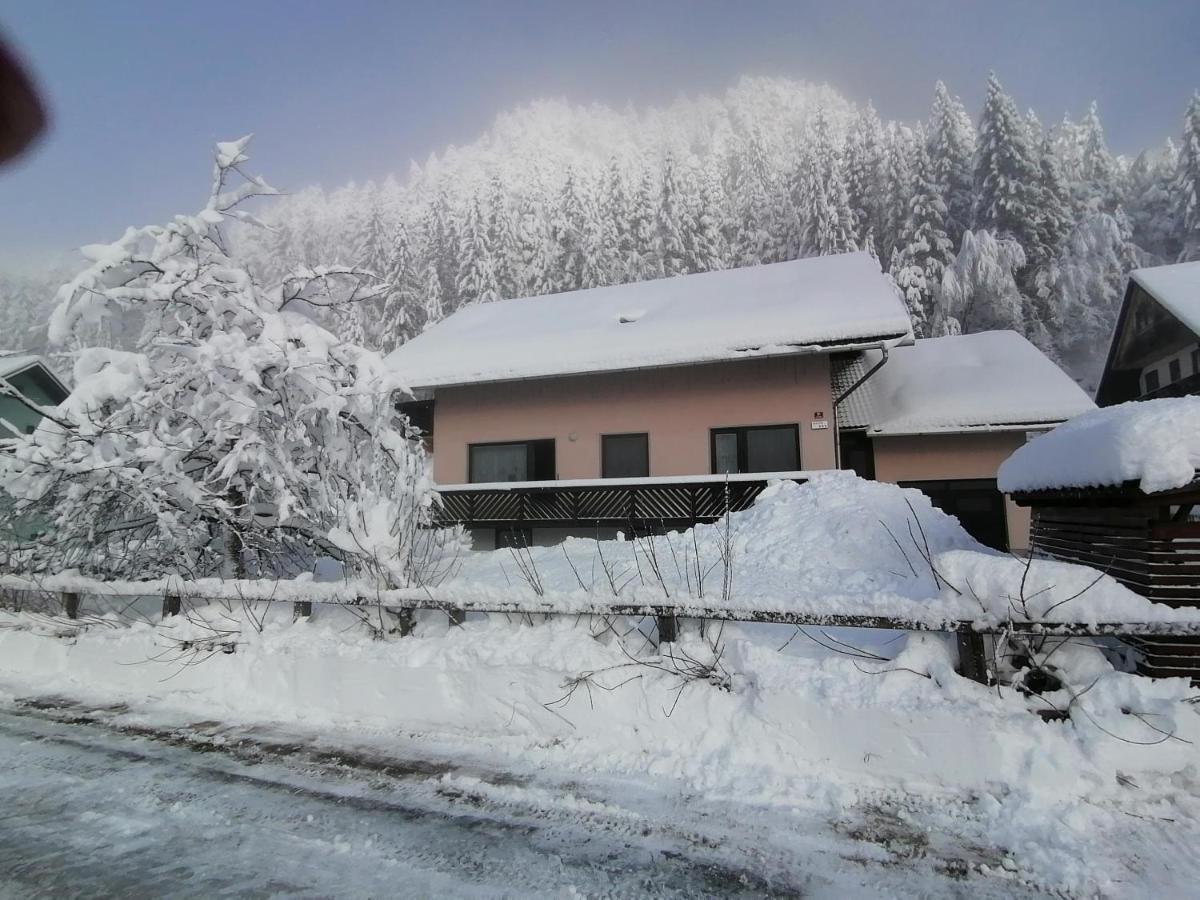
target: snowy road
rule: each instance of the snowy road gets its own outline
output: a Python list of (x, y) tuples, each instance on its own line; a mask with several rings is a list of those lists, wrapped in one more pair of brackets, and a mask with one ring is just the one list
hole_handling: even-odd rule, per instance
[(883, 810), (835, 825), (827, 820), (655, 792), (651, 782), (532, 783), (529, 779), (429, 762), (339, 755), (319, 747), (200, 723), (167, 732), (115, 723), (122, 710), (89, 710), (45, 704), (17, 704), (0, 712), (0, 897), (59, 896), (185, 897), (242, 896), (676, 896), (847, 895), (1022, 896), (1021, 884), (971, 873), (972, 860), (956, 856)]

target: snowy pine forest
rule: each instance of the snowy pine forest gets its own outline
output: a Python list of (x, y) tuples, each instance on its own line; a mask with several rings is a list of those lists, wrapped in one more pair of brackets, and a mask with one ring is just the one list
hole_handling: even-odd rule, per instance
[[(237, 234), (239, 255), (265, 284), (277, 282), (298, 266), (333, 263), (364, 268), (390, 283), (386, 295), (343, 311), (327, 325), (351, 342), (387, 351), (463, 305), (859, 249), (872, 251), (903, 293), (919, 336), (1016, 328), (1067, 368), (1087, 389), (1094, 386), (1130, 268), (1200, 257), (1200, 94), (1188, 102), (1179, 137), (1131, 158), (1110, 153), (1095, 104), (1078, 117), (1044, 124), (991, 77), (982, 109), (974, 115), (939, 81), (925, 122), (883, 121), (870, 104), (855, 104), (828, 87), (776, 78), (744, 78), (722, 97), (688, 98), (658, 109), (622, 110), (544, 100), (500, 115), (488, 133), (468, 146), (449, 148), (401, 176), (328, 190), (313, 186), (276, 200), (261, 213), (270, 230), (246, 228)], [(44, 321), (52, 307), (57, 274), (47, 279), (0, 277), (0, 307), (11, 327), (0, 338), (13, 349), (43, 349)]]

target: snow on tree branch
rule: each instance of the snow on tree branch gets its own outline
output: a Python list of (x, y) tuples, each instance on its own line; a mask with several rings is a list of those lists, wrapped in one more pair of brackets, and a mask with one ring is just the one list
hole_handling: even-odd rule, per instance
[[(320, 556), (334, 557), (350, 572), (372, 576), (382, 588), (422, 583), (444, 550), (453, 554), (458, 537), (428, 529), (434, 495), (420, 439), (396, 411), (393, 396), (404, 387), (376, 353), (340, 340), (311, 318), (314, 308), (335, 309), (381, 295), (385, 288), (379, 278), (357, 267), (313, 265), (264, 288), (229, 250), (220, 229), (245, 199), (273, 192), (261, 178), (243, 173), (249, 138), (218, 145), (212, 192), (205, 207), (195, 216), (177, 216), (167, 225), (130, 229), (112, 244), (86, 247), (89, 265), (60, 289), (50, 337), (77, 346), (73, 390), (66, 403), (0, 463), (19, 518), (41, 523), (42, 535), (24, 547), (23, 564), (35, 572), (71, 568), (111, 576), (293, 574), (309, 570)], [(125, 333), (137, 333), (128, 349), (86, 345), (90, 325), (107, 318), (125, 320)]]

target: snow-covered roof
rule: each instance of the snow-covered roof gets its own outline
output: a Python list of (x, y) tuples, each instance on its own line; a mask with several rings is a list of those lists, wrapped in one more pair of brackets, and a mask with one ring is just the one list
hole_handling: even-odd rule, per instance
[(1135, 481), (1147, 493), (1180, 488), (1192, 482), (1200, 465), (1200, 395), (1129, 402), (1090, 411), (1061, 425), (1018, 449), (998, 470), (999, 489), (1009, 492), (1120, 486)]
[(1156, 299), (1163, 307), (1194, 332), (1200, 333), (1200, 261), (1138, 269), (1131, 273), (1131, 278)]
[(39, 363), (45, 364), (41, 358), (35, 355), (18, 355), (16, 356), (0, 356), (0, 377), (6, 377), (17, 373)]
[(869, 253), (858, 252), (669, 278), (538, 297), (502, 301), (466, 307), (389, 354), (388, 362), (410, 387), (419, 389), (450, 385), (666, 366), (803, 352), (818, 347), (853, 347), (910, 335), (910, 323), (902, 302)]
[[(894, 348), (887, 363), (858, 390), (868, 392), (868, 426), (873, 434), (908, 434), (987, 429), (1018, 429), (1025, 426), (1057, 423), (1095, 408), (1095, 404), (1071, 378), (1025, 338), (1013, 331), (995, 331), (918, 340), (913, 346)], [(863, 372), (880, 360), (881, 351), (867, 350), (861, 363)]]

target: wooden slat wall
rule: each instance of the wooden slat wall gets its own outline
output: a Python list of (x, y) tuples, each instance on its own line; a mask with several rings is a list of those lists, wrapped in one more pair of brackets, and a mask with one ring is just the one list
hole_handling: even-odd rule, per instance
[[(1106, 572), (1132, 590), (1156, 602), (1178, 608), (1200, 606), (1200, 522), (1174, 521), (1169, 506), (1127, 506), (1042, 506), (1034, 508), (1031, 532), (1032, 546), (1040, 554), (1064, 561), (1085, 564)], [(1140, 673), (1159, 677), (1186, 676), (1200, 681), (1200, 642), (1194, 639), (1150, 637), (1127, 640), (1138, 652)]]

